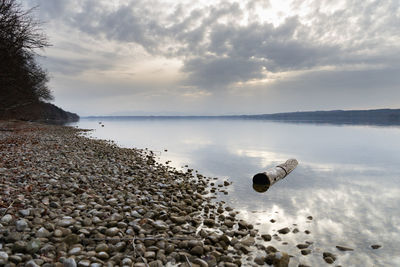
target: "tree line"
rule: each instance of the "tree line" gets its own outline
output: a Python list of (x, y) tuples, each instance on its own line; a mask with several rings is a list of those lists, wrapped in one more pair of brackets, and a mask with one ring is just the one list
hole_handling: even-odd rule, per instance
[(38, 55), (36, 51), (44, 48), (50, 45), (46, 36), (41, 29), (41, 23), (33, 17), (32, 13), (33, 9), (24, 10), (21, 4), (14, 0), (0, 0), (0, 113), (19, 108), (28, 105), (48, 101), (53, 99), (51, 92), (47, 85), (49, 79), (46, 71), (38, 63), (36, 59)]

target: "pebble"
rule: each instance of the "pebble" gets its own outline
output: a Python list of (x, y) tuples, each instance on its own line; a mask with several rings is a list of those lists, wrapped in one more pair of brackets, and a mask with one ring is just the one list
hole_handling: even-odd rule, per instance
[(75, 259), (71, 258), (67, 258), (69, 259), (65, 259), (63, 263), (63, 266), (66, 267), (77, 267), (77, 265)]
[(263, 240), (268, 242), (272, 240), (272, 236), (269, 234), (265, 234), (261, 235), (261, 236)]
[(63, 217), (61, 220), (58, 221), (57, 225), (63, 227), (67, 227), (74, 224), (75, 222), (75, 221), (72, 217), (68, 216)]
[(106, 235), (112, 237), (116, 235), (120, 232), (119, 228), (115, 227), (113, 227), (108, 229), (107, 229), (105, 233)]
[(28, 227), (28, 223), (25, 221), (27, 220), (21, 219), (17, 221), (16, 222), (16, 230), (20, 232), (22, 232)]
[(97, 253), (96, 257), (100, 259), (105, 260), (109, 258), (110, 257), (108, 253), (103, 251), (102, 251), (98, 253)]
[(80, 260), (78, 263), (78, 267), (89, 267), (91, 264), (92, 263), (88, 260)]
[(103, 243), (101, 243), (97, 245), (95, 249), (96, 252), (108, 252), (109, 248), (107, 244)]
[(39, 238), (46, 238), (50, 236), (51, 236), (51, 234), (46, 228), (42, 227), (36, 232), (36, 237)]
[(377, 249), (381, 248), (381, 245), (375, 244), (376, 245), (371, 245), (372, 250), (373, 249)]
[(7, 214), (3, 216), (0, 221), (1, 223), (6, 225), (10, 223), (11, 222), (13, 218), (10, 214)]
[(286, 234), (290, 232), (290, 229), (287, 227), (281, 229), (280, 230), (279, 228), (278, 233), (282, 234)]
[(6, 252), (2, 251), (0, 251), (0, 262), (3, 262), (4, 263), (8, 261), (9, 256)]
[(259, 265), (264, 265), (265, 259), (265, 257), (263, 256), (257, 256), (254, 260), (255, 263)]
[(302, 255), (307, 255), (311, 253), (311, 249), (302, 249), (301, 252)]
[(37, 265), (36, 262), (33, 260), (28, 261), (25, 265), (25, 267), (39, 267), (38, 263)]
[(30, 209), (21, 209), (23, 210), (19, 210), (19, 214), (25, 217), (30, 215)]
[(337, 249), (341, 251), (354, 251), (354, 249), (348, 247), (342, 246), (338, 246), (340, 245), (336, 246)]
[(68, 251), (68, 254), (71, 255), (78, 255), (82, 252), (82, 248), (80, 247), (74, 247)]

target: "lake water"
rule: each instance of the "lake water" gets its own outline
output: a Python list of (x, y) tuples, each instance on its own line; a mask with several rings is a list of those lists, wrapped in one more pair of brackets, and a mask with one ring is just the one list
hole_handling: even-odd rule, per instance
[[(288, 123), (257, 120), (203, 119), (107, 119), (101, 118), (104, 128), (98, 123), (100, 119), (84, 119), (73, 125), (94, 130), (92, 137), (114, 140), (120, 146), (127, 147), (148, 148), (156, 152), (160, 161), (171, 161), (170, 165), (179, 168), (186, 165), (204, 175), (234, 182), (228, 189), (229, 195), (218, 193), (218, 198), (239, 211), (242, 218), (252, 223), (263, 233), (273, 234), (282, 227), (298, 228), (301, 232), (281, 235), (282, 241), (274, 240), (265, 244), (270, 244), (293, 255), (291, 266), (296, 266), (300, 263), (316, 266), (327, 265), (322, 258), (322, 253), (326, 251), (339, 255), (333, 265), (352, 266), (400, 266), (400, 127), (392, 127)], [(259, 193), (252, 189), (252, 176), (285, 161), (290, 158), (296, 158), (300, 164), (288, 177), (272, 186), (267, 192)], [(302, 256), (296, 245), (307, 241), (313, 242), (311, 255)], [(355, 251), (343, 252), (336, 249), (337, 244), (352, 248)], [(380, 249), (374, 250), (369, 246), (375, 244), (382, 245)], [(312, 221), (306, 218), (312, 216)], [(277, 222), (271, 223), (271, 218)], [(306, 235), (305, 230), (311, 231)]]

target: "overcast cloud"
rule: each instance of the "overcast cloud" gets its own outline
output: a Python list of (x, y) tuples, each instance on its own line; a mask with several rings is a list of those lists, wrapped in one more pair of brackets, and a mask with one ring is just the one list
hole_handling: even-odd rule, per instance
[[(267, 113), (271, 112), (322, 109), (396, 107), (392, 95), (399, 95), (400, 47), (400, 4), (398, 0), (309, 1), (260, 1), (189, 1), (145, 0), (120, 1), (84, 0), (24, 0), (28, 6), (40, 5), (35, 15), (45, 22), (44, 28), (53, 44), (44, 54), (43, 64), (52, 75), (52, 83), (56, 97), (56, 103), (84, 115), (120, 112), (159, 112), (201, 114)], [(97, 106), (90, 97), (76, 100), (74, 96), (82, 94), (82, 90), (101, 96), (102, 106)], [(382, 95), (378, 103), (368, 97), (363, 100), (355, 96), (362, 94), (378, 95)], [(110, 101), (117, 95), (124, 95), (123, 100), (117, 105)], [(64, 81), (73, 81), (74, 88), (70, 88), (71, 84)], [(308, 96), (311, 90), (317, 98)], [(83, 101), (89, 109), (83, 110)], [(287, 93), (299, 96), (294, 98)], [(246, 105), (237, 106), (245, 101)]]

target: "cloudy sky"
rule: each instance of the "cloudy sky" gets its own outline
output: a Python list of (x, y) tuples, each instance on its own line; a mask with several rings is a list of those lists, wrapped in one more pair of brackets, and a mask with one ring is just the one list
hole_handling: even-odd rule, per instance
[(294, 111), (341, 109), (400, 108), (400, 2), (396, 0), (349, 0), (345, 1), (317, 0), (197, 0), (22, 0), (26, 6), (39, 6), (33, 14), (44, 23), (43, 27), (53, 46), (41, 52), (40, 62), (49, 71), (51, 78), (50, 86), (54, 92), (56, 105), (84, 116), (91, 115), (203, 115), (268, 113)]

